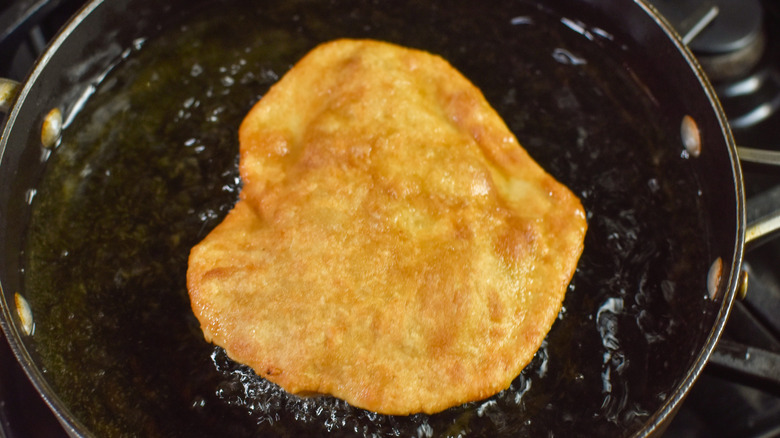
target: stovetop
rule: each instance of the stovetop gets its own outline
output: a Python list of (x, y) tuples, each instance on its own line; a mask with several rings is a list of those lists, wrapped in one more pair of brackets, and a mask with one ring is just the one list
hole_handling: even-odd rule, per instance
[[(668, 0), (653, 0), (654, 4), (671, 15), (678, 14), (671, 22), (691, 14), (700, 14), (705, 23), (704, 30), (689, 28), (680, 31), (691, 39), (690, 45), (706, 68), (716, 68), (710, 74), (732, 126), (736, 142), (742, 146), (780, 150), (780, 4), (769, 1), (730, 0), (726, 1), (690, 0), (675, 2)], [(664, 436), (669, 437), (763, 437), (780, 436), (780, 388), (764, 387), (711, 364), (697, 382)], [(780, 354), (780, 238), (747, 252), (745, 265), (750, 272), (750, 285), (745, 300), (736, 302), (722, 338)], [(8, 20), (0, 16), (0, 76), (21, 80), (57, 29), (86, 1), (82, 0), (16, 1), (0, 5), (0, 14), (15, 8), (27, 8), (34, 4), (33, 12), (23, 22)], [(67, 436), (27, 379), (4, 338), (0, 342), (0, 437), (16, 438), (63, 437)], [(780, 200), (780, 170), (744, 165), (745, 185), (748, 197), (764, 196), (768, 193)], [(723, 60), (736, 57), (743, 64), (723, 69)], [(758, 31), (754, 28), (756, 21), (754, 7), (759, 8)], [(714, 5), (717, 12), (713, 18), (706, 15)], [(740, 58), (732, 53), (741, 49)], [(738, 23), (727, 23), (729, 17)]]

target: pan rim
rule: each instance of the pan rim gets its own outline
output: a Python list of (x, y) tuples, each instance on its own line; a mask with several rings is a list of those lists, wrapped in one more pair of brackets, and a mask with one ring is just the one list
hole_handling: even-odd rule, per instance
[[(90, 437), (94, 436), (81, 421), (77, 419), (70, 409), (57, 394), (43, 375), (41, 369), (36, 365), (30, 352), (23, 341), (23, 336), (18, 327), (17, 320), (12, 313), (10, 304), (7, 299), (10, 294), (0, 281), (0, 326), (13, 354), (27, 377), (50, 410), (55, 416), (70, 437)], [(0, 139), (0, 164), (5, 162), (9, 135), (21, 111), (21, 104), (25, 101), (37, 79), (42, 73), (54, 55), (68, 38), (86, 17), (90, 15), (105, 0), (90, 0), (81, 7), (60, 29), (42, 54), (36, 61), (32, 69), (23, 80), (5, 120)]]
[[(703, 370), (719, 339), (730, 313), (739, 279), (739, 270), (742, 265), (745, 237), (745, 199), (742, 176), (735, 143), (724, 113), (712, 87), (695, 58), (666, 20), (645, 0), (634, 0), (658, 25), (674, 44), (694, 72), (710, 102), (715, 113), (728, 149), (734, 180), (737, 216), (736, 239), (731, 267), (728, 278), (726, 291), (716, 317), (716, 323), (712, 328), (697, 358), (673, 393), (634, 436), (640, 437), (648, 436), (661, 431), (668, 416), (673, 415)], [(23, 366), (24, 371), (46, 403), (71, 436), (94, 436), (72, 413), (48, 383), (26, 347), (7, 298), (6, 293), (0, 283), (0, 306), (2, 310), (0, 325), (16, 358)], [(105, 0), (90, 0), (58, 33), (47, 48), (23, 83), (4, 124), (0, 141), (0, 164), (5, 156), (8, 136), (21, 110), (18, 102), (24, 102), (32, 87), (45, 68), (55, 52), (86, 17), (102, 4)]]
[(642, 438), (663, 432), (704, 369), (719, 340), (729, 316), (739, 283), (739, 272), (743, 262), (746, 227), (746, 205), (742, 172), (734, 139), (724, 111), (710, 82), (696, 58), (684, 43), (682, 38), (666, 19), (646, 0), (634, 0), (666, 35), (676, 48), (695, 75), (710, 103), (717, 119), (721, 135), (725, 141), (732, 171), (736, 203), (736, 237), (733, 249), (733, 257), (726, 282), (720, 282), (726, 285), (722, 303), (715, 318), (715, 324), (711, 329), (702, 348), (680, 384), (676, 388), (674, 392), (648, 420), (643, 429), (634, 434), (631, 438)]

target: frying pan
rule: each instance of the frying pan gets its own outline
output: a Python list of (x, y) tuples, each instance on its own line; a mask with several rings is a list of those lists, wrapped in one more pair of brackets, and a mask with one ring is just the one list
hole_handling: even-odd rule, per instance
[[(86, 5), (58, 35), (19, 90), (8, 115), (0, 145), (0, 233), (3, 328), (20, 363), (68, 432), (74, 436), (347, 436), (356, 435), (473, 436), (558, 435), (659, 436), (714, 350), (739, 284), (747, 228), (741, 172), (733, 139), (711, 87), (678, 37), (645, 3), (624, 1), (466, 2), (295, 1), (291, 2), (96, 0)], [(183, 279), (187, 253), (227, 212), (238, 193), (235, 130), (244, 113), (293, 63), (317, 43), (340, 37), (370, 37), (425, 49), (445, 57), (481, 88), (535, 160), (580, 196), (588, 213), (589, 229), (582, 258), (558, 320), (535, 358), (506, 392), (431, 416), (387, 417), (361, 411), (336, 400), (292, 398), (204, 342), (189, 308)], [(41, 127), (55, 128), (41, 141)]]

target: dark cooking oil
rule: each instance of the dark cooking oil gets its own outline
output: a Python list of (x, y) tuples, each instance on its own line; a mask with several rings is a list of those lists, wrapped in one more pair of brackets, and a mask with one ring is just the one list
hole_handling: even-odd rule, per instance
[[(155, 34), (140, 36), (105, 77), (67, 127), (36, 191), (26, 247), (25, 290), (37, 324), (33, 343), (47, 379), (76, 417), (98, 436), (190, 437), (205, 436), (562, 436), (626, 436), (639, 429), (679, 384), (714, 316), (704, 288), (709, 255), (699, 185), (678, 137), (679, 121), (648, 92), (640, 78), (648, 72), (627, 63), (632, 47), (606, 30), (522, 1), (482, 7), (476, 2), (345, 1), (341, 2), (249, 2), (235, 1), (184, 14)], [(287, 394), (205, 342), (191, 311), (185, 281), (188, 251), (226, 216), (239, 194), (237, 127), (249, 108), (301, 57), (318, 43), (340, 37), (369, 37), (423, 49), (443, 56), (481, 89), (533, 158), (583, 200), (589, 224), (584, 251), (558, 320), (533, 361), (505, 392), (434, 415), (384, 416), (360, 410), (330, 397), (301, 399)]]

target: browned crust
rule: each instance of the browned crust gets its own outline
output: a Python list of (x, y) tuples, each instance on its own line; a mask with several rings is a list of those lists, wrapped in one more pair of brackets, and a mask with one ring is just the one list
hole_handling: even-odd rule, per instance
[(534, 355), (557, 316), (583, 247), (586, 224), (581, 203), (570, 191), (542, 170), (527, 154), (478, 90), (441, 58), (423, 52), (369, 40), (340, 40), (319, 46), (300, 61), (249, 113), (240, 127), (242, 192), (240, 201), (221, 224), (191, 251), (187, 281), (193, 308), (207, 339), (225, 348), (230, 356), (292, 393), (322, 393), (337, 396), (359, 407), (386, 414), (433, 413), (465, 402), (485, 398), (509, 386)]

